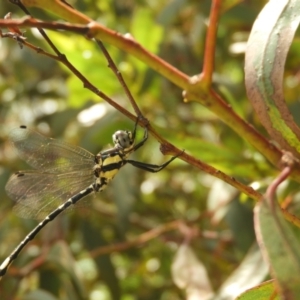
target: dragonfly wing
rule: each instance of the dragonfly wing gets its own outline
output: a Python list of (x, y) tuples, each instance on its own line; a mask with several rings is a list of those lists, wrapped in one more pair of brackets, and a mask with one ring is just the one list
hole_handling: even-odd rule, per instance
[(17, 202), (14, 208), (15, 211), (19, 216), (27, 218), (40, 219), (44, 218), (52, 211), (68, 199), (86, 188), (92, 184), (94, 180), (93, 170), (85, 170), (81, 171), (71, 172), (60, 174), (44, 173), (33, 171), (21, 171), (11, 176), (5, 188), (10, 198)]
[(75, 146), (70, 145), (62, 141), (49, 138), (27, 128), (20, 127), (12, 130), (9, 136), (17, 150), (20, 157), (26, 161), (31, 166), (36, 169), (47, 170), (47, 173), (62, 173), (72, 171), (77, 171), (88, 168), (92, 169), (94, 164), (94, 155), (85, 149)]

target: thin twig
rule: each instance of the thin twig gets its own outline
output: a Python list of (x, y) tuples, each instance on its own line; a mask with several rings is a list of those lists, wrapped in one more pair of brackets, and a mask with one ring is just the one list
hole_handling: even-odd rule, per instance
[(218, 26), (218, 22), (221, 4), (222, 0), (213, 0), (212, 2), (209, 21), (208, 29), (206, 34), (205, 47), (203, 62), (204, 62), (203, 71), (199, 79), (204, 86), (208, 88), (211, 86), (214, 67), (215, 56), (216, 40)]
[(189, 239), (202, 238), (216, 240), (222, 240), (222, 242), (227, 242), (233, 239), (227, 235), (223, 235), (212, 231), (202, 231), (195, 228), (191, 227), (186, 224), (181, 220), (176, 220), (161, 225), (147, 231), (128, 241), (109, 245), (100, 247), (91, 251), (90, 252), (91, 257), (94, 258), (105, 254), (109, 254), (115, 252), (119, 252), (127, 250), (134, 247), (138, 247), (170, 231), (176, 230), (182, 234), (184, 240)]
[(269, 206), (275, 211), (274, 207), (275, 203), (275, 196), (279, 185), (291, 175), (292, 170), (296, 163), (300, 162), (294, 157), (292, 153), (287, 151), (283, 151), (282, 160), (281, 158), (281, 163), (283, 166), (283, 168), (279, 175), (277, 176), (267, 189), (266, 194), (264, 198), (266, 199)]
[[(45, 32), (42, 28), (37, 28), (40, 33), (47, 42), (52, 49), (56, 54), (59, 58), (60, 55), (62, 55), (55, 45), (52, 42)], [(9, 1), (16, 5), (26, 14), (30, 17), (32, 18), (32, 16), (25, 6), (24, 6), (22, 2), (18, 0), (11, 0)]]
[[(220, 171), (198, 159), (184, 152), (179, 158), (207, 173), (226, 182), (247, 195), (251, 198), (257, 200), (261, 199), (261, 194), (250, 187), (238, 181), (234, 178)], [(83, 82), (84, 87), (88, 89), (106, 101), (122, 113), (135, 122), (136, 117), (128, 111), (119, 105), (106, 95), (100, 91), (85, 78), (67, 59), (63, 54), (58, 57), (53, 57), (49, 54), (45, 54), (46, 52), (32, 45), (31, 46), (32, 49), (36, 49), (37, 53), (43, 54), (53, 58), (62, 63), (76, 76)], [(147, 126), (148, 130), (157, 141), (161, 144), (160, 148), (163, 154), (177, 155), (182, 153), (182, 149), (179, 149), (167, 141), (160, 135), (156, 131), (151, 125), (150, 123), (145, 123), (145, 119), (139, 118), (138, 123), (142, 126)], [(46, 28), (55, 29), (56, 24), (61, 30), (61, 28), (82, 34), (86, 28), (85, 26), (81, 26), (69, 24), (63, 24), (55, 22), (42, 22), (29, 18), (23, 20), (24, 24), (34, 24), (37, 26), (42, 27), (46, 24)], [(12, 20), (3, 20), (7, 22)], [(16, 23), (21, 25), (22, 23)]]
[[(48, 22), (38, 21), (28, 17), (18, 20), (0, 20), (0, 27), (36, 27), (54, 30), (62, 29), (82, 35), (90, 34), (91, 37), (104, 35), (107, 41), (111, 41), (115, 45), (139, 58), (168, 79), (178, 86), (186, 90), (186, 99), (196, 101), (207, 107), (219, 117), (224, 122), (246, 140), (255, 147), (271, 162), (276, 166), (281, 156), (281, 152), (272, 143), (259, 133), (249, 124), (239, 117), (225, 101), (212, 88), (208, 94), (197, 86), (191, 84), (189, 77), (170, 65), (160, 59), (156, 56), (148, 52), (137, 43), (131, 40), (125, 38), (115, 32), (95, 23), (91, 24), (83, 25), (55, 22)], [(160, 135), (153, 131), (153, 128), (149, 127), (149, 131), (160, 143), (165, 142)], [(293, 171), (293, 178), (300, 182), (300, 170), (295, 168)], [(134, 116), (130, 114), (127, 116), (134, 120)], [(178, 154), (181, 150), (179, 151), (167, 154)], [(139, 125), (144, 125), (140, 121)], [(173, 150), (177, 149), (173, 146)]]
[(102, 42), (100, 40), (96, 39), (95, 40), (97, 44), (100, 48), (106, 58), (108, 62), (108, 65), (111, 69), (115, 75), (118, 79), (124, 90), (138, 118), (144, 118), (142, 113), (132, 95), (126, 83), (125, 82), (121, 73), (116, 66), (109, 53)]
[(105, 254), (111, 253), (115, 251), (123, 251), (133, 247), (135, 247), (143, 244), (150, 240), (151, 240), (164, 233), (173, 230), (178, 229), (178, 228), (182, 222), (181, 220), (177, 220), (172, 222), (164, 224), (148, 231), (129, 241), (121, 243), (109, 245), (104, 247), (101, 247), (90, 252), (91, 257), (96, 257)]
[[(147, 126), (149, 131), (156, 139), (161, 145), (160, 148), (163, 154), (174, 154), (176, 155), (181, 153), (183, 154), (179, 158), (207, 173), (224, 181), (233, 186), (253, 199), (258, 200), (261, 198), (261, 194), (250, 187), (238, 181), (234, 178), (220, 171), (198, 159), (184, 152), (180, 149), (171, 144), (158, 134), (153, 127), (149, 124), (145, 123), (145, 119), (139, 119), (138, 121), (141, 126)], [(86, 77), (79, 72), (67, 59), (65, 55), (56, 56), (49, 53), (40, 48), (33, 45), (24, 40), (25, 41), (21, 41), (23, 45), (28, 47), (34, 50), (38, 53), (54, 59), (62, 63), (77, 77), (83, 82), (84, 87), (88, 89), (106, 101), (127, 117), (136, 122), (136, 117), (127, 110), (115, 102), (109, 97), (105, 94), (96, 88), (92, 83), (88, 81)]]
[[(127, 115), (122, 107), (117, 104), (109, 97), (94, 86), (69, 62), (66, 56), (59, 51), (57, 47), (53, 44), (51, 40), (42, 28), (38, 28), (38, 30), (52, 49), (56, 54), (60, 61), (72, 71), (83, 83), (85, 88), (89, 89), (96, 94), (113, 106), (125, 115)], [(104, 45), (100, 40), (94, 39), (100, 48), (108, 62), (108, 66), (110, 67), (122, 86), (139, 120), (145, 120), (145, 119), (141, 111), (137, 105), (128, 87), (125, 82), (121, 73), (117, 68), (115, 64), (110, 55), (106, 49)], [(12, 0), (11, 2), (19, 7), (25, 13), (32, 18), (33, 17), (24, 5), (23, 5), (21, 1), (17, 0)], [(149, 124), (148, 119), (144, 124)]]

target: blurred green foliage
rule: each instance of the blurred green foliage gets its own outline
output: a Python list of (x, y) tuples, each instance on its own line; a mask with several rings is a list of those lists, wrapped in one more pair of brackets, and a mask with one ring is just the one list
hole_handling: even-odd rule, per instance
[[(240, 199), (240, 195), (225, 184), (220, 185), (218, 180), (177, 160), (161, 173), (150, 174), (128, 166), (121, 171), (105, 192), (88, 198), (80, 208), (63, 215), (47, 226), (21, 254), (0, 284), (1, 299), (122, 299), (126, 300), (185, 299), (184, 292), (175, 286), (171, 276), (172, 261), (178, 247), (186, 239), (180, 230), (167, 231), (143, 245), (123, 251), (92, 257), (89, 252), (104, 246), (127, 241), (149, 230), (174, 220), (182, 219), (199, 232), (190, 245), (206, 267), (212, 286), (216, 290), (239, 264), (253, 242), (252, 200)], [(21, 49), (13, 40), (1, 39), (0, 44), (0, 196), (0, 258), (4, 259), (37, 222), (20, 218), (14, 214), (12, 201), (7, 197), (4, 188), (9, 176), (15, 171), (28, 168), (15, 154), (7, 138), (9, 131), (14, 127), (24, 124), (54, 138), (59, 138), (97, 153), (111, 142), (111, 135), (118, 129), (132, 129), (134, 124), (82, 86), (81, 82), (60, 64), (29, 49)], [(263, 190), (274, 170), (260, 154), (210, 112), (196, 103), (183, 104), (181, 90), (139, 61), (116, 48), (106, 45), (115, 62), (122, 73), (141, 110), (163, 137), (194, 156), (247, 184), (259, 183)], [(207, 21), (212, 1), (143, 1), (108, 1), (68, 1), (81, 12), (121, 34), (130, 33), (145, 47), (190, 76), (201, 72)], [(246, 97), (243, 79), (244, 47), (253, 23), (264, 3), (260, 1), (226, 1), (220, 21), (217, 42), (214, 86), (241, 116), (263, 132)], [(47, 32), (52, 41), (90, 81), (124, 107), (131, 108), (118, 81), (107, 66), (107, 62), (95, 44), (83, 37), (66, 32)], [(286, 95), (295, 115), (299, 112), (299, 54), (299, 38), (298, 34), (287, 65)], [(144, 147), (133, 155), (132, 159), (159, 164), (164, 161), (157, 144), (151, 137)], [(27, 29), (25, 34), (29, 42), (49, 51), (49, 47), (36, 31)], [(2, 1), (0, 8), (1, 17), (11, 10), (14, 19), (24, 15), (8, 1)], [(39, 10), (31, 9), (33, 16), (42, 19), (56, 19)], [(213, 222), (212, 217), (219, 207), (223, 210), (223, 216)], [(292, 183), (285, 187), (283, 195), (296, 190), (297, 186)], [(20, 278), (20, 271), (27, 275)]]

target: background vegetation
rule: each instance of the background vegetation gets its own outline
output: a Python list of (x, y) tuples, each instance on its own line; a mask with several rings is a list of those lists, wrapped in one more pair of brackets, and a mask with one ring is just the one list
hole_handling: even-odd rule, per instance
[[(88, 198), (79, 208), (63, 215), (47, 226), (23, 252), (0, 284), (1, 299), (183, 299), (189, 291), (178, 283), (178, 274), (184, 274), (184, 267), (177, 268), (179, 259), (186, 259), (183, 265), (199, 266), (196, 270), (204, 269), (214, 291), (218, 291), (223, 284), (223, 299), (231, 299), (245, 288), (257, 284), (267, 276), (266, 267), (247, 261), (253, 285), (239, 282), (240, 273), (233, 273), (246, 258), (257, 256), (252, 212), (255, 201), (222, 181), (178, 159), (161, 173), (153, 174), (128, 166), (121, 171), (106, 191)], [(118, 129), (133, 129), (134, 123), (84, 88), (79, 80), (60, 64), (27, 48), (21, 49), (17, 42), (2, 38), (0, 56), (0, 196), (0, 256), (3, 260), (36, 224), (36, 220), (21, 219), (12, 211), (13, 203), (6, 195), (4, 187), (10, 175), (15, 171), (30, 168), (18, 158), (6, 137), (11, 129), (22, 124), (55, 138), (64, 140), (96, 153), (111, 142), (111, 135)], [(182, 90), (139, 60), (109, 44), (105, 44), (134, 96), (141, 110), (160, 135), (180, 149), (247, 185), (251, 184), (263, 192), (277, 170), (253, 147), (209, 110), (196, 102), (183, 103)], [(143, 46), (189, 76), (201, 73), (203, 63), (205, 40), (211, 1), (110, 1), (69, 1), (76, 9), (105, 26), (122, 34), (129, 33)], [(241, 117), (265, 134), (254, 113), (245, 91), (244, 80), (244, 50), (252, 25), (266, 1), (225, 1), (222, 6), (216, 42), (213, 88), (232, 108)], [(67, 32), (47, 31), (52, 41), (68, 59), (75, 66), (96, 86), (124, 107), (131, 108), (122, 88), (96, 45), (84, 37)], [(295, 117), (299, 111), (299, 33), (291, 49), (286, 67), (285, 96)], [(168, 158), (161, 155), (158, 143), (151, 137), (146, 145), (131, 157), (136, 160), (160, 164)], [(297, 183), (290, 181), (280, 192), (280, 199), (287, 201), (286, 195), (295, 194), (290, 210), (297, 214)], [(48, 51), (49, 47), (36, 31), (26, 28), (27, 41)], [(9, 2), (1, 1), (0, 16), (12, 11), (13, 18), (23, 17), (23, 13)], [(54, 16), (35, 8), (29, 8), (34, 17), (44, 20), (57, 20)], [(231, 288), (230, 276), (236, 276), (236, 290), (226, 296), (226, 288)], [(206, 280), (206, 274), (197, 273), (199, 283)], [(209, 283), (204, 283), (209, 292)]]

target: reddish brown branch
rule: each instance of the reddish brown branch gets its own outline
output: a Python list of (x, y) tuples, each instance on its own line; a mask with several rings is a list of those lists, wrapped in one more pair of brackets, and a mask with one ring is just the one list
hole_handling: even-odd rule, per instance
[[(98, 89), (90, 82), (68, 61), (66, 55), (61, 54), (58, 50), (54, 51), (60, 53), (56, 56), (51, 54), (25, 41), (22, 43), (38, 53), (52, 58), (62, 63), (76, 76), (82, 81), (84, 87), (88, 89), (106, 101), (126, 116), (132, 120), (136, 120), (136, 117), (128, 111), (119, 105)], [(207, 173), (220, 179), (235, 187), (242, 192), (243, 192), (253, 199), (258, 200), (262, 195), (251, 188), (235, 180), (235, 178), (231, 177), (207, 164), (185, 153), (184, 153), (179, 157), (183, 160), (193, 165)], [(159, 134), (155, 130), (149, 123), (145, 123), (145, 119), (139, 118), (138, 122), (142, 126), (147, 126), (149, 131), (161, 145), (161, 150), (163, 154), (179, 155), (183, 149), (179, 149), (167, 141)], [(53, 24), (48, 28), (54, 29), (56, 24), (60, 28), (61, 23), (37, 22), (31, 18), (23, 19), (25, 24), (28, 22), (35, 25), (37, 24), (42, 27), (41, 23), (48, 25)], [(79, 33), (86, 26), (75, 26), (68, 24), (65, 28), (69, 27), (74, 29), (74, 32)], [(1, 25), (1, 19), (0, 21), (0, 27)]]
[(193, 239), (199, 236), (208, 239), (222, 239), (223, 242), (228, 242), (232, 238), (226, 235), (222, 236), (222, 234), (211, 231), (205, 231), (201, 232), (193, 227), (190, 227), (181, 220), (176, 220), (159, 226), (141, 234), (135, 238), (129, 241), (124, 242), (100, 247), (94, 250), (90, 251), (91, 258), (94, 258), (101, 255), (124, 251), (134, 247), (138, 247), (170, 231), (176, 230), (182, 234), (184, 240), (189, 239)]
[(140, 235), (136, 238), (126, 242), (122, 243), (114, 244), (99, 248), (90, 252), (91, 257), (96, 257), (105, 254), (111, 253), (117, 251), (117, 252), (126, 250), (133, 247), (139, 246), (149, 241), (166, 232), (173, 230), (178, 229), (182, 222), (181, 220), (177, 220), (169, 223), (164, 224), (160, 226), (150, 230)]
[(294, 166), (298, 161), (293, 155), (292, 153), (287, 151), (283, 151), (282, 160), (281, 158), (281, 163), (284, 167), (280, 173), (270, 185), (267, 190), (266, 193), (265, 198), (267, 201), (268, 205), (274, 209), (275, 201), (275, 195), (279, 185), (291, 175), (292, 170)]
[(217, 33), (219, 16), (221, 4), (222, 0), (213, 0), (212, 3), (210, 15), (208, 28), (206, 36), (205, 45), (205, 49), (203, 61), (204, 61), (203, 70), (202, 74), (200, 76), (200, 80), (204, 87), (209, 88), (212, 82), (212, 77), (214, 69), (215, 52), (217, 37), (216, 39)]

